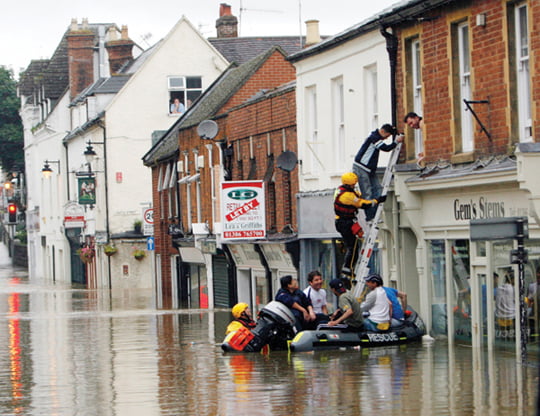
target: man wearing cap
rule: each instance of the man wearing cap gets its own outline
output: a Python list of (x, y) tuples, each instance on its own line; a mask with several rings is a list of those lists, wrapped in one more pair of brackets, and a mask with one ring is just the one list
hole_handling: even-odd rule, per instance
[(378, 332), (382, 332), (389, 329), (392, 312), (392, 304), (389, 300), (383, 287), (383, 281), (380, 275), (376, 274), (371, 274), (366, 279), (366, 284), (371, 291), (367, 295), (365, 300), (361, 305), (362, 312), (369, 312), (369, 318), (364, 320), (364, 325), (367, 330)]
[(241, 328), (241, 327), (245, 327), (248, 329), (252, 329), (256, 326), (256, 322), (252, 318), (248, 303), (239, 303), (232, 307), (232, 313), (234, 320), (229, 323), (226, 330), (226, 334), (228, 334)]
[(329, 284), (331, 290), (338, 299), (339, 310), (333, 314), (328, 325), (333, 326), (340, 324), (345, 324), (352, 329), (359, 330), (363, 327), (363, 320), (362, 311), (360, 305), (352, 293), (346, 289), (342, 279), (333, 279)]

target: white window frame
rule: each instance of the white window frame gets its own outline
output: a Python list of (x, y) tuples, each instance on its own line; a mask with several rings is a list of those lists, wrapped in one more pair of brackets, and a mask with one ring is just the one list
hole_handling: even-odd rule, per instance
[(467, 108), (463, 100), (471, 100), (471, 79), (470, 56), (470, 46), (469, 42), (470, 36), (469, 26), (468, 22), (464, 22), (457, 25), (458, 56), (459, 60), (459, 77), (461, 125), (462, 153), (474, 151), (474, 139), (472, 114)]
[[(413, 110), (416, 114), (423, 115), (422, 87), (421, 58), (420, 40), (415, 38), (410, 44), (412, 78), (413, 100)], [(415, 154), (417, 155), (424, 152), (422, 129), (414, 129)]]
[[(170, 113), (170, 106), (175, 96), (181, 96), (180, 99), (186, 110), (189, 106), (188, 104), (188, 100), (192, 101), (202, 94), (202, 76), (194, 75), (172, 75), (167, 77), (167, 84), (169, 97), (169, 101), (167, 111)], [(200, 85), (201, 86), (196, 88), (188, 87), (188, 78), (198, 78)], [(190, 97), (191, 93), (198, 93), (196, 97)], [(178, 85), (174, 85), (174, 81), (178, 81)], [(172, 115), (178, 115), (176, 114), (170, 114)]]
[(344, 92), (343, 76), (342, 76), (332, 79), (332, 86), (333, 130), (335, 147), (335, 170), (343, 169), (341, 168), (345, 163), (345, 137)]
[(313, 175), (317, 175), (321, 169), (321, 165), (318, 156), (320, 153), (319, 148), (320, 144), (318, 140), (318, 128), (317, 105), (317, 89), (315, 85), (306, 87), (306, 144), (310, 156), (308, 160), (310, 161), (309, 172)]
[(371, 64), (371, 65), (364, 67), (365, 104), (367, 119), (367, 124), (371, 130), (377, 129), (379, 126), (378, 91), (378, 79), (377, 64)]
[(530, 62), (529, 58), (530, 48), (529, 49), (530, 42), (528, 30), (528, 10), (526, 2), (515, 5), (514, 16), (515, 14), (516, 60), (517, 88), (519, 131), (519, 138), (520, 142), (532, 142), (531, 94), (530, 81)]

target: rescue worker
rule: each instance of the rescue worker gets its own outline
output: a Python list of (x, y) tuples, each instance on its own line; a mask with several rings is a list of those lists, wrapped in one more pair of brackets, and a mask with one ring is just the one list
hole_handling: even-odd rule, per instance
[(385, 201), (386, 196), (380, 197), (379, 200), (375, 199), (369, 200), (363, 199), (361, 193), (354, 188), (358, 181), (357, 175), (351, 172), (347, 172), (342, 175), (341, 179), (342, 185), (338, 187), (334, 195), (335, 226), (337, 231), (341, 234), (346, 250), (344, 261), (341, 271), (342, 275), (349, 280), (353, 278), (354, 266), (357, 259), (357, 236), (362, 237), (363, 233), (361, 228), (357, 221), (357, 217), (358, 209), (362, 208), (364, 209)]
[(248, 303), (239, 303), (234, 305), (232, 309), (232, 314), (235, 319), (228, 324), (226, 331), (226, 335), (241, 328), (244, 327), (251, 330), (256, 326), (256, 322), (252, 318)]

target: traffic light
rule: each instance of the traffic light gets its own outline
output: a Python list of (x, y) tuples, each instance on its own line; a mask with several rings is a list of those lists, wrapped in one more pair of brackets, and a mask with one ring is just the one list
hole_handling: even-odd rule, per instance
[(8, 206), (8, 222), (11, 223), (16, 223), (17, 221), (17, 207), (15, 203), (10, 203)]

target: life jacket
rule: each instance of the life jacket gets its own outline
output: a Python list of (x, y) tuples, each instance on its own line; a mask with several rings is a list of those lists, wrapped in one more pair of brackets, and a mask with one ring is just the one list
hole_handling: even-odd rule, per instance
[(352, 219), (356, 218), (358, 208), (354, 206), (350, 205), (346, 205), (340, 202), (340, 198), (344, 193), (349, 192), (353, 192), (354, 194), (354, 189), (346, 185), (340, 185), (337, 189), (334, 198), (334, 210), (336, 215), (343, 219)]

